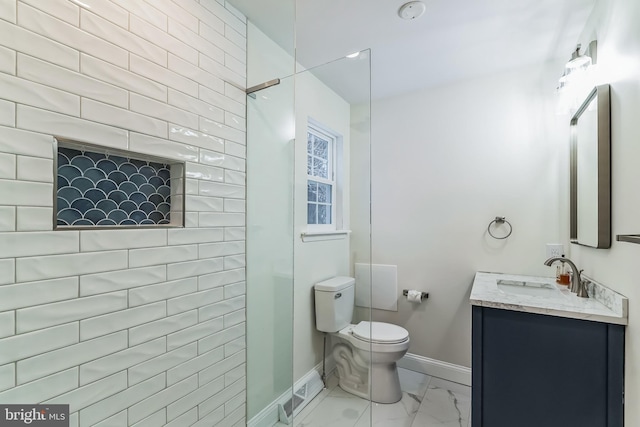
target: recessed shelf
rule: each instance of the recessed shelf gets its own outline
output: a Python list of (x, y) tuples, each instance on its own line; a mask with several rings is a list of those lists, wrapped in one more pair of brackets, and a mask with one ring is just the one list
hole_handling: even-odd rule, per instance
[(56, 229), (61, 229), (95, 227), (97, 228), (154, 227), (182, 226), (184, 214), (184, 164), (173, 160), (166, 159), (86, 144), (74, 141), (57, 140), (56, 154), (54, 208)]

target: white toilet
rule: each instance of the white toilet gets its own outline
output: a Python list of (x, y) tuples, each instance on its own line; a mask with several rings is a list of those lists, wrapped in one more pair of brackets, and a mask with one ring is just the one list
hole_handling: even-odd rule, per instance
[(396, 403), (402, 398), (396, 362), (406, 354), (410, 343), (408, 331), (399, 326), (386, 323), (362, 321), (356, 325), (351, 324), (355, 299), (355, 279), (350, 277), (337, 277), (315, 284), (315, 300), (316, 328), (320, 331), (330, 333), (334, 339), (333, 353), (338, 369), (340, 387), (350, 393), (380, 403)]

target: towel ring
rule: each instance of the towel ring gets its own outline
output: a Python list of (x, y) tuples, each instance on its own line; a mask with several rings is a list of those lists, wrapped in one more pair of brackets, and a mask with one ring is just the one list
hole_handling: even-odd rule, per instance
[[(492, 221), (491, 221), (487, 229), (487, 231), (491, 237), (495, 239), (502, 240), (508, 238), (512, 233), (513, 229), (511, 224), (504, 218), (506, 217), (494, 217), (496, 218)], [(491, 231), (491, 227), (495, 223), (496, 225), (505, 223), (509, 226), (509, 230), (507, 234), (506, 235), (502, 237), (498, 237), (494, 235)]]

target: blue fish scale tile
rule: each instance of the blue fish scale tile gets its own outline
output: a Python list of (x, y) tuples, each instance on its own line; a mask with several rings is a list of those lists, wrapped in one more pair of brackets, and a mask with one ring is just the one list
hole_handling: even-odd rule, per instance
[(106, 175), (118, 169), (118, 167), (115, 162), (111, 161), (113, 160), (104, 159), (97, 162), (96, 163), (96, 167), (101, 170), (105, 172)]
[(97, 168), (93, 167), (88, 169), (84, 171), (83, 176), (88, 178), (91, 180), (96, 184), (102, 180), (106, 179), (107, 177), (105, 171), (103, 171)]
[(65, 178), (67, 181), (71, 181), (74, 179), (82, 176), (82, 172), (78, 167), (71, 165), (63, 165), (58, 167), (58, 175)]
[(95, 152), (83, 151), (65, 147), (58, 147), (57, 222), (59, 226), (109, 226), (162, 225), (170, 223), (170, 178), (171, 174), (170, 165)]
[(69, 160), (63, 153), (59, 152), (58, 153), (58, 167), (65, 165), (70, 163)]

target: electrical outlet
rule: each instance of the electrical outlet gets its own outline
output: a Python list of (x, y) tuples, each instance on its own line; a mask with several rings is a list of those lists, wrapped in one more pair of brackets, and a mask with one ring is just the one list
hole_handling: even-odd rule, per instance
[(546, 244), (546, 252), (547, 258), (558, 257), (562, 256), (564, 253), (564, 249), (563, 244), (553, 244), (549, 243), (551, 244)]

